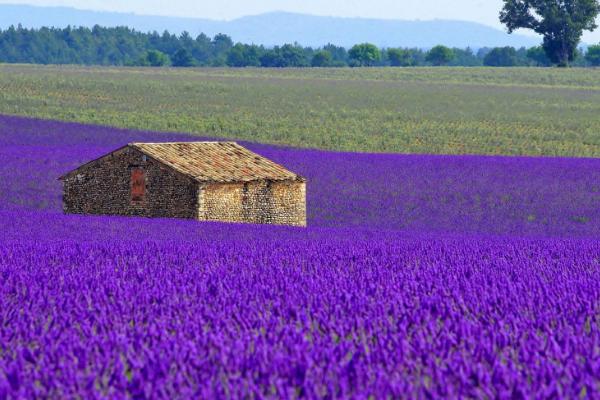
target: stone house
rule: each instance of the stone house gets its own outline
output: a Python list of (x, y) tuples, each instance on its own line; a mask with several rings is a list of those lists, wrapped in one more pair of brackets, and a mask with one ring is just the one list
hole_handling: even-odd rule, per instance
[(59, 178), (63, 183), (63, 208), (65, 213), (144, 216), (149, 217), (172, 217), (194, 219), (205, 221), (238, 222), (306, 226), (306, 179), (263, 157), (233, 142), (179, 142), (175, 143), (131, 143), (97, 159), (89, 162)]

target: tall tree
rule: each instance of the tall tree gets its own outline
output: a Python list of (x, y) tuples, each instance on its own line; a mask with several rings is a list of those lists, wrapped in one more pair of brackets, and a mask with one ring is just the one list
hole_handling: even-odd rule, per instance
[(190, 53), (185, 49), (182, 48), (176, 51), (172, 57), (171, 61), (174, 67), (190, 67), (194, 66), (194, 60)]
[(330, 43), (323, 47), (323, 50), (329, 52), (332, 57), (332, 66), (347, 66), (348, 56), (347, 50), (343, 47), (334, 45)]
[(260, 66), (260, 62), (259, 58), (262, 52), (262, 48), (258, 46), (254, 45), (249, 45), (238, 43), (231, 48), (227, 55), (227, 65), (233, 67), (253, 67)]
[(356, 65), (361, 66), (372, 66), (381, 59), (381, 53), (379, 49), (373, 44), (367, 43), (359, 44), (352, 47), (348, 53), (350, 58)]
[(426, 60), (435, 66), (442, 66), (447, 64), (454, 59), (455, 55), (452, 49), (442, 45), (439, 45), (434, 47), (427, 53)]
[(518, 65), (517, 52), (513, 47), (508, 46), (506, 47), (497, 47), (493, 49), (485, 56), (483, 61), (485, 66), (498, 67), (512, 67)]
[(332, 57), (331, 53), (325, 50), (322, 50), (315, 53), (312, 59), (311, 64), (313, 67), (328, 67), (332, 65), (333, 58)]
[(600, 43), (599, 45), (595, 45), (589, 46), (589, 47), (585, 56), (586, 60), (593, 66), (600, 66)]
[(391, 66), (398, 67), (406, 67), (414, 65), (414, 60), (411, 56), (410, 50), (408, 50), (397, 48), (388, 48), (387, 51), (387, 57), (390, 62)]
[(600, 2), (596, 0), (504, 0), (504, 6), (500, 13), (500, 21), (507, 26), (509, 33), (521, 28), (530, 29), (543, 36), (543, 47), (549, 59), (560, 66), (567, 66), (575, 59), (579, 42), (584, 31), (593, 31), (597, 26), (595, 20), (600, 12)]
[(537, 47), (532, 47), (528, 49), (526, 53), (526, 57), (536, 66), (543, 67), (549, 67), (552, 63), (546, 54), (542, 46), (535, 46)]
[(286, 44), (281, 47), (280, 51), (281, 57), (283, 61), (283, 67), (302, 67), (309, 66), (309, 63), (306, 57), (305, 50), (299, 45), (296, 43), (294, 44)]
[(266, 67), (274, 67), (278, 68), (291, 67), (305, 67), (310, 65), (307, 59), (307, 51), (297, 44), (286, 44), (281, 47), (277, 46), (264, 52), (260, 58), (261, 66)]
[(212, 48), (213, 52), (212, 57), (212, 66), (222, 66), (226, 65), (227, 58), (227, 54), (233, 46), (232, 39), (228, 35), (222, 34), (217, 34), (212, 41)]
[(452, 48), (453, 54), (454, 52), (454, 57), (448, 65), (453, 66), (482, 66), (482, 59), (478, 58), (474, 51), (469, 47), (465, 48), (467, 49)]

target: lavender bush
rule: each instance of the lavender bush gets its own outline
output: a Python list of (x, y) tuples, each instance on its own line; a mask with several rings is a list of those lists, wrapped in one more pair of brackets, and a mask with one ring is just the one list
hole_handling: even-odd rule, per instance
[[(340, 153), (282, 148), (257, 144), (243, 143), (252, 149), (309, 178), (308, 195), (309, 226), (316, 227), (366, 228), (417, 232), (498, 234), (583, 236), (596, 235), (600, 232), (600, 160), (592, 159), (390, 155)], [(150, 132), (139, 132), (100, 127), (0, 116), (0, 211), (42, 210), (46, 213), (61, 213), (61, 186), (56, 177), (86, 161), (133, 141), (186, 141), (199, 139), (189, 136)]]
[(0, 256), (0, 275), (4, 279), (0, 294), (2, 359), (0, 369), (4, 371), (0, 392), (18, 397), (131, 397), (202, 398), (255, 396), (343, 398), (392, 395), (398, 397), (568, 397), (600, 395), (598, 384), (600, 369), (598, 305), (600, 297), (599, 244), (584, 241), (476, 240), (413, 241), (357, 240), (346, 244), (324, 239), (315, 241), (201, 241), (191, 244), (161, 242), (88, 244), (70, 243), (5, 245)]
[(0, 376), (0, 398), (295, 398), (401, 397), (416, 398), (567, 398), (600, 396), (600, 243), (597, 238), (600, 161), (586, 159), (414, 156), (330, 153), (247, 144), (254, 150), (281, 163), (309, 178), (309, 229), (99, 216), (64, 216), (61, 212), (59, 174), (130, 141), (196, 140), (187, 136), (122, 130), (0, 116)]

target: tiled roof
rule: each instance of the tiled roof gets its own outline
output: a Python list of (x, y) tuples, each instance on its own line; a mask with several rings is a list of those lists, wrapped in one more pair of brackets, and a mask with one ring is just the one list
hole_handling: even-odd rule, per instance
[(245, 182), (264, 179), (275, 180), (302, 180), (305, 179), (279, 165), (245, 148), (234, 142), (177, 142), (175, 143), (132, 143), (128, 145), (137, 149), (145, 154), (198, 181), (225, 182)]

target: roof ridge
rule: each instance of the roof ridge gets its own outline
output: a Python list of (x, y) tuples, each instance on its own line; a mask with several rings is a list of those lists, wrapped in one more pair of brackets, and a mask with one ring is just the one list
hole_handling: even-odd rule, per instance
[(233, 141), (177, 141), (175, 142), (131, 142), (127, 144), (132, 145), (158, 145), (181, 144), (210, 144), (217, 143), (230, 144), (234, 144), (239, 145), (237, 142)]

